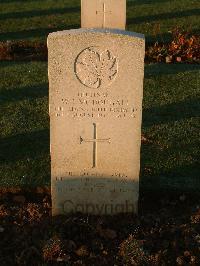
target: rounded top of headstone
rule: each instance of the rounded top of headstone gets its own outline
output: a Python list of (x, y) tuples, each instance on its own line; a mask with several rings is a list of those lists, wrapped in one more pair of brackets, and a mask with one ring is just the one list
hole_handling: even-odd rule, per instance
[(52, 38), (57, 37), (64, 35), (79, 35), (88, 33), (95, 34), (110, 34), (115, 35), (128, 36), (138, 38), (144, 40), (145, 40), (145, 36), (142, 34), (134, 32), (126, 31), (118, 29), (109, 29), (91, 28), (82, 28), (78, 29), (74, 29), (61, 31), (54, 32), (49, 34), (48, 37), (48, 38)]

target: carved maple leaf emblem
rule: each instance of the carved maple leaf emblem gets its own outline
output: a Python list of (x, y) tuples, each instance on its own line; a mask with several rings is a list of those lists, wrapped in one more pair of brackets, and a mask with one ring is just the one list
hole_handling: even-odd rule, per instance
[(117, 74), (118, 70), (118, 63), (116, 58), (112, 54), (109, 50), (100, 51), (94, 47), (90, 47), (81, 52), (77, 58), (75, 66), (75, 71), (78, 78), (81, 82), (83, 84), (88, 87), (93, 88), (98, 88), (102, 86), (108, 86), (115, 78)]

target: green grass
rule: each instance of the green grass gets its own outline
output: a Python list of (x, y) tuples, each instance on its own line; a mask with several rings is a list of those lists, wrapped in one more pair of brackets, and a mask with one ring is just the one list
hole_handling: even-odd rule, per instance
[(0, 135), (0, 170), (1, 184), (8, 185), (10, 184), (22, 186), (24, 184), (31, 185), (40, 184), (44, 184), (48, 182), (50, 173), (49, 160), (49, 137), (48, 100), (48, 91), (46, 63), (1, 63), (1, 77), (4, 77), (0, 86), (0, 126), (1, 130)]
[[(37, 0), (1, 0), (0, 11), (0, 40), (19, 40), (23, 39), (32, 40), (41, 40), (46, 41), (46, 38), (49, 32), (66, 29), (76, 28), (80, 28), (80, 0), (45, 0), (41, 1)], [(198, 32), (200, 23), (200, 4), (199, 0), (134, 0), (127, 0), (127, 29), (133, 31), (144, 33), (147, 37), (147, 41), (154, 41), (158, 38), (161, 40), (168, 40), (169, 36), (169, 32), (177, 26), (184, 28), (193, 32)]]
[[(145, 73), (143, 119), (143, 133), (150, 143), (142, 144), (141, 188), (146, 189), (172, 188), (181, 189), (185, 188), (194, 190), (199, 188), (200, 182), (198, 160), (199, 156), (198, 152), (200, 144), (199, 137), (199, 126), (200, 120), (198, 116), (200, 109), (198, 92), (200, 84), (200, 66), (196, 65), (176, 65), (157, 64), (146, 66)], [(11, 63), (1, 62), (0, 67), (1, 82), (0, 89), (0, 186), (29, 186), (50, 184), (49, 128), (48, 107), (48, 94), (47, 63), (43, 62), (31, 62), (25, 63), (9, 62)]]
[(200, 181), (200, 169), (198, 161), (200, 157), (199, 149), (200, 143), (199, 135), (200, 115), (200, 103), (199, 105), (200, 95), (199, 91), (200, 83), (200, 66), (190, 65), (167, 65), (156, 64), (146, 67), (144, 93), (143, 132), (151, 142), (150, 145), (143, 145), (142, 150), (142, 182), (145, 187), (155, 185), (155, 188), (166, 186), (182, 189), (199, 189)]

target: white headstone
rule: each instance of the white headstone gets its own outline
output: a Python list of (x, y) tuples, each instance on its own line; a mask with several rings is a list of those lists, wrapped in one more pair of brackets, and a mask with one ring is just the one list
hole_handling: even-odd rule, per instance
[(53, 33), (48, 36), (49, 64), (50, 110), (51, 154), (52, 188), (52, 203), (53, 215), (75, 212), (98, 214), (111, 214), (137, 212), (139, 185), (141, 129), (143, 86), (144, 66), (144, 35), (119, 30), (87, 29), (79, 29)]
[(125, 29), (126, 21), (126, 0), (82, 0), (81, 3), (81, 27), (84, 28), (106, 28)]

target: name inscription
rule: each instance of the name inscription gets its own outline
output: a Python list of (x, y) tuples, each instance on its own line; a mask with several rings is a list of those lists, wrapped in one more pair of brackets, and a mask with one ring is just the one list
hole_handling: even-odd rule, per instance
[(111, 98), (107, 92), (103, 93), (100, 92), (90, 93), (79, 92), (76, 97), (70, 98), (62, 98), (61, 101), (60, 106), (54, 106), (54, 112), (57, 117), (61, 117), (65, 116), (75, 118), (105, 118), (109, 116), (116, 118), (123, 118), (130, 117), (135, 118), (136, 116), (137, 110), (125, 95), (111, 100)]

